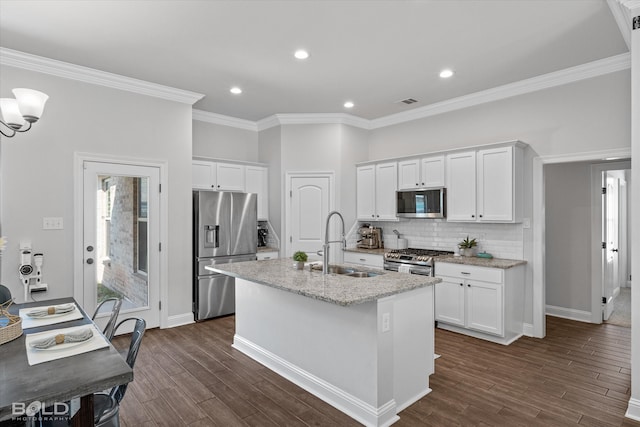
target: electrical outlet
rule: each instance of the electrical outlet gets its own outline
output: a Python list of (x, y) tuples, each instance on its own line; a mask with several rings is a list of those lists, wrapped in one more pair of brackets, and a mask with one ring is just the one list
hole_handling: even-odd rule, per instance
[(382, 318), (382, 332), (386, 332), (390, 331), (390, 313), (383, 313)]
[(61, 217), (43, 217), (43, 224), (42, 228), (45, 230), (52, 230), (63, 229), (63, 218)]

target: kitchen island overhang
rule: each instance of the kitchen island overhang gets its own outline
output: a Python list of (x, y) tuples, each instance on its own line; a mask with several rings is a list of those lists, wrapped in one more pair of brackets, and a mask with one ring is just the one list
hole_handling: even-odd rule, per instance
[(236, 278), (236, 328), (233, 347), (244, 353), (365, 425), (376, 426), (390, 425), (399, 419), (397, 413), (430, 392), (428, 376), (434, 372), (434, 336), (433, 285), (441, 279), (388, 272), (375, 277), (360, 278), (325, 275), (318, 271), (294, 270), (289, 259), (266, 260), (206, 267)]

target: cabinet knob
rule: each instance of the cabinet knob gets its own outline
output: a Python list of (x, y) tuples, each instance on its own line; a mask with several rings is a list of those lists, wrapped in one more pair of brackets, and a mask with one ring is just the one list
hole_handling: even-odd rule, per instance
[(475, 218), (475, 215), (471, 215), (472, 218)]
[(464, 284), (462, 283), (460, 283), (460, 286), (464, 286)]
[(214, 188), (215, 188), (215, 185), (212, 184), (211, 187)]
[(483, 216), (484, 215), (480, 214), (479, 217), (482, 218)]
[(218, 188), (220, 188), (220, 185), (217, 185)]
[(471, 285), (469, 284), (466, 285), (469, 287), (471, 287)]
[(375, 216), (376, 215), (372, 214), (371, 217), (374, 218)]
[(379, 217), (379, 214), (377, 214), (376, 217)]
[(424, 182), (420, 185), (424, 186), (425, 185)]

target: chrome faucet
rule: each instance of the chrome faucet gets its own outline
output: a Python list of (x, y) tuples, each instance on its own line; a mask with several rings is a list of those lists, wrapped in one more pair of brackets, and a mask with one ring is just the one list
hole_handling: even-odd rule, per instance
[[(328, 214), (326, 221), (324, 242), (322, 251), (323, 261), (323, 274), (329, 274), (329, 249), (331, 243), (342, 243), (344, 249), (346, 249), (345, 226), (344, 219), (341, 214), (337, 211), (333, 211)], [(342, 227), (341, 240), (329, 241), (329, 224), (330, 220), (333, 215), (337, 215), (340, 219)]]

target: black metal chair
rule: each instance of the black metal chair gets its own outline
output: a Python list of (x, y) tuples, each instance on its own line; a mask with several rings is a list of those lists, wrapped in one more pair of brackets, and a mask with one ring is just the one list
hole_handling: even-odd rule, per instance
[(3, 304), (12, 299), (12, 296), (10, 291), (6, 286), (2, 285), (0, 285), (0, 304)]
[[(94, 393), (94, 421), (96, 426), (103, 427), (110, 426), (115, 427), (119, 427), (119, 405), (124, 397), (128, 384), (125, 384), (114, 387), (109, 393)], [(146, 323), (144, 319), (136, 318), (127, 318), (118, 323), (114, 330), (114, 334), (123, 323), (130, 321), (135, 321), (135, 323), (131, 338), (130, 344), (126, 359), (127, 364), (133, 369), (146, 327)]]
[(92, 317), (92, 320), (95, 320), (101, 309), (104, 304), (109, 302), (113, 302), (112, 310), (108, 321), (103, 331), (103, 333), (110, 342), (115, 334), (115, 326), (119, 312), (121, 308), (122, 302), (122, 298), (107, 298), (100, 303), (97, 307)]

